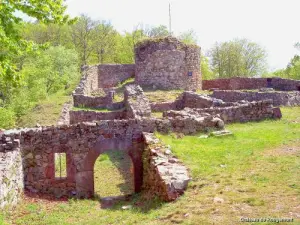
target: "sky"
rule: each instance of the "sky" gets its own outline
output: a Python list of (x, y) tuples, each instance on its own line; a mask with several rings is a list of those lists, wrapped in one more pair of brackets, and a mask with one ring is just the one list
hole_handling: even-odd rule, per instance
[(191, 29), (195, 31), (198, 41), (204, 53), (213, 46), (214, 42), (219, 42), (228, 41), (237, 38), (246, 38), (259, 44), (266, 49), (268, 56), (269, 69), (272, 71), (276, 69), (284, 68), (295, 54), (300, 53), (294, 48), (294, 44), (300, 41), (299, 16), (300, 4), (300, 0), (83, 0), (66, 0), (68, 6), (67, 13), (73, 16), (77, 16), (83, 13), (94, 19), (105, 20), (110, 21), (113, 26), (120, 32), (131, 31), (139, 24), (146, 26), (151, 26), (164, 25), (169, 27), (169, 2), (171, 5), (172, 27), (172, 31), (175, 35)]

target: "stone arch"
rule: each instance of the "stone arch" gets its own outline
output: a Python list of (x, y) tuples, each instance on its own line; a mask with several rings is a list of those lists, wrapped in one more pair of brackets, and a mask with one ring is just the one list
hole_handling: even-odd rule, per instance
[(131, 158), (134, 169), (134, 188), (135, 192), (140, 192), (142, 187), (143, 179), (142, 151), (143, 149), (141, 145), (132, 143), (132, 140), (126, 139), (119, 139), (113, 138), (111, 139), (106, 139), (96, 142), (84, 158), (81, 169), (77, 172), (75, 177), (76, 183), (76, 192), (78, 197), (84, 197), (89, 198), (94, 196), (94, 166), (95, 162), (99, 156), (103, 153), (107, 151), (113, 150), (122, 151), (126, 152)]

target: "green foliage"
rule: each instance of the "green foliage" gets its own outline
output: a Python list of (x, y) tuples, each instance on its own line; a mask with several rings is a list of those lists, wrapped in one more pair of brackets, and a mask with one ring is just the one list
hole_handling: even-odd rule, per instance
[(201, 56), (201, 69), (202, 79), (205, 80), (215, 79), (216, 77), (214, 72), (210, 69), (209, 60), (207, 57), (203, 56)]
[[(280, 77), (284, 78), (300, 80), (300, 57), (299, 55), (295, 55), (291, 60), (285, 69), (280, 69), (276, 71), (269, 75), (272, 76)], [(299, 42), (294, 45), (296, 49), (300, 50), (300, 44)]]
[(14, 126), (15, 124), (15, 120), (16, 118), (14, 113), (13, 110), (4, 108), (2, 107), (0, 107), (0, 128), (2, 128), (6, 129)]
[(28, 85), (27, 88), (32, 89), (38, 87), (39, 90), (43, 91), (47, 94), (54, 93), (61, 89), (66, 88), (78, 81), (79, 74), (78, 69), (78, 59), (77, 54), (74, 50), (66, 49), (61, 46), (56, 47), (52, 47), (42, 52), (38, 55), (29, 59), (24, 65), (23, 70), (24, 77)]
[(19, 84), (21, 76), (18, 72), (20, 68), (17, 68), (15, 60), (15, 56), (20, 56), (25, 55), (30, 52), (36, 49), (36, 47), (33, 42), (27, 41), (21, 38), (18, 26), (23, 21), (17, 15), (16, 17), (16, 12), (20, 12), (24, 13), (29, 16), (35, 18), (44, 23), (61, 23), (72, 22), (69, 17), (64, 15), (66, 8), (63, 4), (63, 0), (51, 1), (52, 0), (34, 1), (33, 0), (27, 1), (17, 1), (3, 0), (0, 5), (0, 74), (0, 78), (5, 80), (14, 84), (14, 85)]
[(266, 61), (266, 52), (259, 44), (250, 41), (246, 39), (236, 39), (228, 42), (216, 43), (214, 47), (212, 47), (209, 53), (211, 57), (212, 61), (212, 66), (213, 70), (220, 78), (224, 78), (238, 76), (251, 77), (260, 75), (266, 71), (267, 64)]
[[(14, 117), (10, 117), (11, 119), (6, 121), (13, 121), (17, 118), (20, 118), (28, 112), (40, 101), (63, 90), (67, 94), (70, 89), (73, 90), (80, 79), (80, 75), (78, 69), (78, 59), (76, 51), (71, 49), (67, 49), (61, 46), (51, 47), (50, 48), (30, 57), (27, 57), (23, 64), (23, 68), (21, 72), (23, 78), (18, 87), (9, 86), (6, 82), (2, 83), (0, 81), (0, 87), (3, 87), (2, 92), (2, 101), (0, 102), (0, 106), (5, 107), (8, 111), (8, 109), (13, 112)], [(9, 125), (5, 125), (3, 121), (1, 121), (0, 126), (4, 127), (14, 126), (14, 123), (8, 122)]]
[(180, 40), (186, 44), (197, 44), (197, 36), (194, 30), (190, 30), (185, 32), (184, 32), (179, 35), (178, 38)]
[(166, 26), (162, 25), (160, 25), (156, 27), (152, 27), (148, 29), (144, 29), (145, 36), (150, 37), (164, 37), (169, 35), (169, 32)]

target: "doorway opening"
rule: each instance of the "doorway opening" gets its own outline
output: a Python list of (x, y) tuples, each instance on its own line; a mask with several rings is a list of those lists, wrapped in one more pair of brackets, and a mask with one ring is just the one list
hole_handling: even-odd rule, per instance
[(114, 150), (110, 150), (103, 153), (99, 156), (95, 162), (94, 167), (94, 196), (101, 199), (105, 197), (131, 196), (135, 192), (134, 187), (134, 167), (131, 159), (127, 152), (123, 151)]

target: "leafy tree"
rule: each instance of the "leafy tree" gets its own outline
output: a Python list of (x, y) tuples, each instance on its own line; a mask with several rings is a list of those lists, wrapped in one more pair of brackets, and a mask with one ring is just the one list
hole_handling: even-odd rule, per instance
[(260, 75), (265, 72), (267, 64), (266, 61), (266, 51), (260, 46), (256, 43), (250, 41), (246, 39), (237, 39), (235, 40), (221, 43), (217, 43), (210, 49), (209, 54), (212, 59), (212, 67), (214, 72), (220, 77), (225, 77), (242, 76), (251, 77), (255, 76)]
[(166, 26), (162, 25), (160, 25), (156, 27), (152, 27), (148, 29), (144, 29), (144, 32), (145, 36), (150, 37), (164, 37), (169, 35), (169, 32)]
[[(285, 69), (281, 69), (274, 72), (273, 73), (272, 75), (275, 76), (285, 78), (300, 80), (300, 57), (299, 55), (295, 55), (290, 61)], [(300, 44), (299, 42), (294, 45), (295, 49), (296, 47), (299, 51), (300, 49)]]
[(94, 50), (94, 43), (95, 38), (94, 31), (97, 25), (99, 25), (99, 21), (95, 21), (86, 15), (83, 14), (75, 24), (71, 26), (71, 35), (73, 43), (75, 47), (79, 54), (81, 65), (87, 65), (90, 58)]
[(114, 60), (112, 56), (115, 54), (116, 49), (116, 36), (117, 32), (116, 32), (111, 24), (104, 21), (102, 21), (95, 27), (93, 35), (93, 44), (95, 53), (97, 58), (97, 62), (100, 63), (109, 62), (113, 62)]
[(78, 58), (77, 54), (75, 50), (67, 49), (61, 46), (51, 47), (40, 54), (36, 57), (31, 58), (24, 66), (23, 72), (28, 88), (31, 89), (37, 87), (41, 90), (45, 91), (46, 94), (51, 94), (68, 87), (78, 80)]
[(16, 15), (16, 12), (21, 12), (42, 22), (47, 24), (52, 23), (61, 23), (72, 22), (68, 16), (64, 15), (66, 8), (63, 3), (63, 0), (55, 0), (57, 1), (47, 0), (38, 1), (32, 0), (2, 0), (0, 7), (0, 78), (13, 83), (18, 84), (20, 80), (18, 69), (15, 63), (14, 58), (17, 54), (19, 56), (25, 54), (30, 51), (34, 50), (35, 48), (34, 44), (21, 38), (18, 26), (22, 21), (22, 19)]
[(74, 47), (71, 43), (71, 39), (70, 34), (68, 27), (68, 25), (52, 24), (45, 24), (37, 21), (33, 23), (29, 22), (23, 23), (21, 27), (20, 26), (20, 30), (22, 37), (28, 41), (33, 41), (34, 43), (41, 44), (49, 43), (50, 45), (55, 46), (62, 45), (69, 48)]
[(214, 79), (215, 77), (215, 76), (214, 72), (210, 69), (209, 60), (207, 57), (203, 56), (201, 56), (201, 69), (202, 79), (205, 80)]
[(184, 32), (179, 35), (178, 38), (180, 40), (187, 44), (196, 44), (197, 42), (197, 38), (196, 34), (194, 30), (190, 30), (185, 32)]

